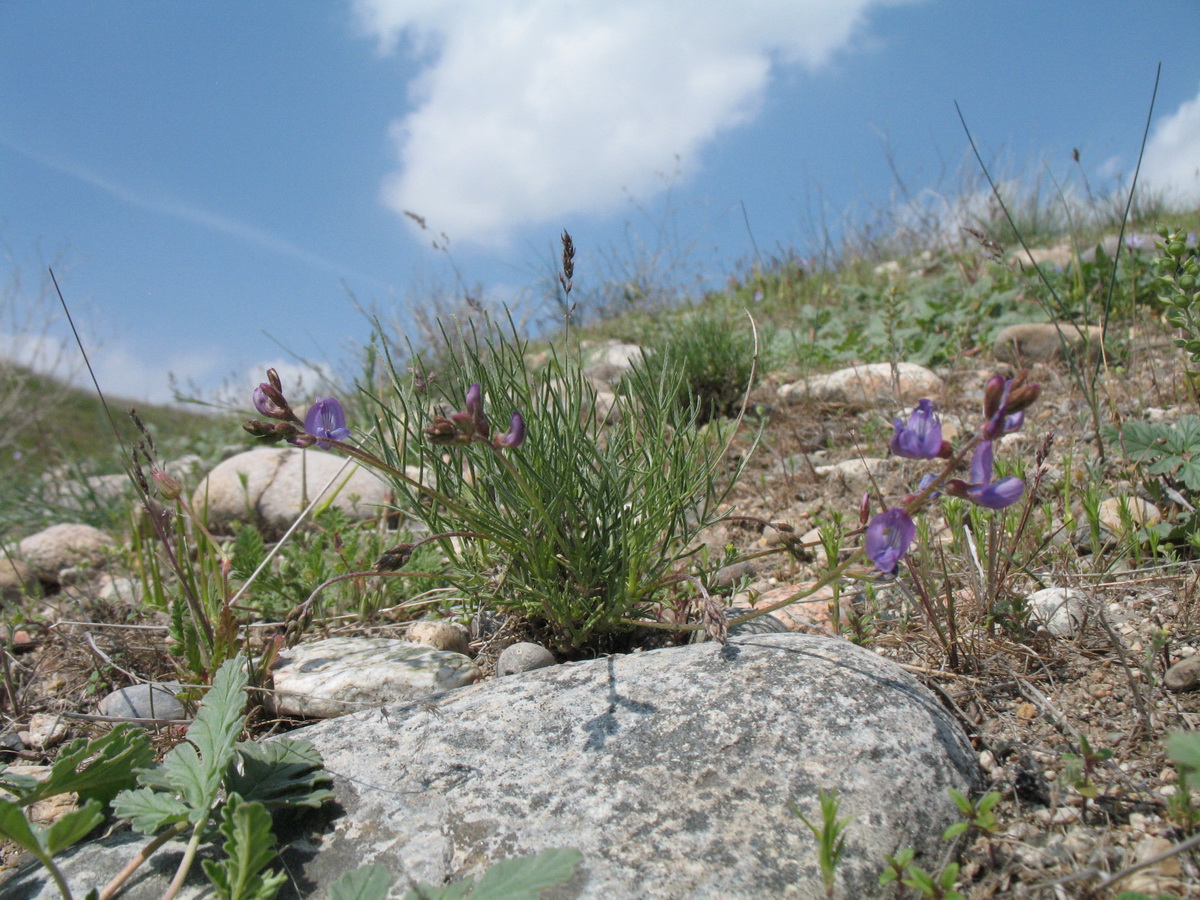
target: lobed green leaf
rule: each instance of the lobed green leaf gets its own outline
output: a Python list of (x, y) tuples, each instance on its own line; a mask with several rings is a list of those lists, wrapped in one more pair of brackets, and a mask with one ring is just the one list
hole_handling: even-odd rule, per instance
[(271, 816), (261, 803), (244, 801), (238, 794), (231, 794), (224, 806), (220, 830), (225, 839), (223, 846), (225, 857), (219, 861), (203, 860), (203, 868), (213, 885), (218, 900), (271, 900), (286, 880), (284, 872), (262, 871), (275, 857), (275, 839), (271, 829)]
[(330, 886), (327, 900), (386, 900), (392, 883), (392, 877), (383, 867), (372, 865), (357, 869), (345, 874)]

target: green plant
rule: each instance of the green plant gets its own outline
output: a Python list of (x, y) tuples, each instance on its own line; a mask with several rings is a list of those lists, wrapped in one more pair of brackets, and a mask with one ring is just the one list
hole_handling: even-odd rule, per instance
[[(213, 836), (215, 822), (223, 839), (224, 858), (203, 864), (220, 900), (269, 900), (284, 880), (281, 874), (262, 871), (274, 856), (271, 813), (296, 806), (317, 807), (331, 796), (320, 757), (307, 741), (286, 738), (266, 744), (237, 740), (245, 725), (246, 658), (238, 656), (222, 664), (187, 733), (187, 740), (173, 748), (159, 765), (150, 765), (154, 754), (144, 732), (121, 726), (96, 741), (76, 741), (66, 748), (44, 783), (0, 772), (0, 783), (18, 798), (15, 802), (0, 799), (0, 832), (32, 853), (45, 866), (65, 900), (72, 895), (52, 856), (89, 834), (103, 820), (107, 807), (143, 834), (158, 836), (98, 896), (110, 898), (145, 859), (170, 839), (192, 833), (166, 898), (173, 897), (186, 878), (202, 843)], [(74, 791), (83, 805), (47, 828), (31, 825), (23, 812), (28, 805), (45, 797)]]
[(954, 886), (958, 879), (959, 863), (949, 862), (942, 871), (934, 877), (912, 862), (915, 854), (912, 848), (904, 848), (897, 853), (895, 857), (886, 856), (887, 865), (879, 880), (881, 887), (897, 882), (912, 888), (931, 900), (966, 900), (965, 896), (956, 890)]
[(1200, 782), (1200, 734), (1194, 731), (1169, 735), (1166, 740), (1166, 747), (1169, 758), (1175, 764), (1178, 777), (1175, 792), (1170, 801), (1170, 811), (1175, 822), (1186, 831), (1193, 831), (1200, 823), (1200, 812), (1191, 801), (1191, 790)]
[[(0, 834), (34, 856), (47, 870), (65, 899), (71, 897), (65, 879), (53, 860), (55, 855), (85, 837), (103, 821), (105, 810), (117, 794), (135, 783), (135, 771), (153, 761), (153, 751), (146, 733), (129, 726), (118, 726), (102, 737), (91, 741), (77, 739), (63, 749), (44, 782), (7, 771), (7, 766), (0, 768), (0, 787), (14, 796), (14, 800), (0, 798)], [(50, 797), (70, 793), (77, 793), (79, 806), (48, 827), (29, 822), (27, 811), (32, 804)]]
[(977, 802), (971, 800), (956, 789), (949, 789), (949, 795), (964, 817), (964, 821), (952, 824), (943, 833), (943, 840), (951, 840), (973, 829), (989, 835), (996, 833), (999, 829), (999, 824), (993, 812), (994, 808), (1001, 798), (1000, 792), (992, 791), (986, 794)]
[[(544, 623), (563, 648), (579, 647), (593, 635), (625, 630), (639, 617), (653, 615), (700, 547), (696, 535), (719, 517), (718, 506), (732, 484), (722, 464), (728, 428), (715, 424), (697, 432), (691, 413), (678, 410), (679, 372), (660, 380), (637, 372), (625, 385), (618, 422), (596, 412), (596, 396), (575, 358), (554, 355), (543, 369), (532, 373), (526, 363), (526, 347), (510, 324), (509, 332), (481, 335), (472, 329), (455, 336), (438, 377), (455, 412), (444, 414), (429, 409), (428, 372), (404, 379), (392, 368), (388, 392), (374, 398), (378, 414), (369, 452), (332, 439), (328, 443), (379, 469), (392, 483), (407, 512), (423, 520), (433, 535), (459, 535), (438, 540), (450, 563), (447, 578), (486, 605)], [(492, 434), (484, 407), (515, 412), (508, 433)], [(277, 436), (277, 427), (257, 422), (258, 431)], [(416, 456), (416, 478), (405, 469)]]
[(1066, 763), (1065, 778), (1083, 797), (1094, 799), (1100, 794), (1100, 788), (1093, 780), (1097, 769), (1114, 755), (1112, 749), (1094, 749), (1085, 736), (1080, 735), (1079, 740), (1080, 750), (1078, 754), (1064, 753), (1063, 758)]
[(747, 392), (755, 386), (755, 338), (749, 333), (730, 328), (728, 316), (694, 314), (672, 324), (665, 335), (650, 341), (644, 348), (645, 355), (637, 367), (639, 371), (629, 379), (652, 382), (661, 381), (675, 386), (673, 400), (678, 414), (691, 413), (700, 425), (716, 417), (736, 415)]
[(822, 788), (817, 792), (821, 811), (821, 820), (819, 825), (810, 822), (793, 802), (792, 810), (812, 833), (817, 842), (817, 855), (826, 897), (831, 899), (834, 895), (836, 872), (844, 851), (846, 826), (856, 817), (838, 818), (840, 803), (836, 790), (826, 790)]
[(1200, 257), (1194, 236), (1189, 247), (1188, 235), (1179, 229), (1173, 231), (1161, 225), (1158, 232), (1163, 241), (1158, 245), (1163, 255), (1155, 260), (1160, 273), (1157, 278), (1161, 291), (1159, 298), (1164, 306), (1168, 321), (1183, 333), (1175, 339), (1175, 344), (1188, 353), (1194, 365), (1200, 364), (1200, 307), (1197, 302), (1200, 298)]

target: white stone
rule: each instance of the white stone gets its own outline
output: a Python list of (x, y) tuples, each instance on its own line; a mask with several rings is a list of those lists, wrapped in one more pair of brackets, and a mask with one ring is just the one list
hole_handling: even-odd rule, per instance
[(1160, 510), (1152, 503), (1136, 496), (1110, 497), (1101, 503), (1098, 512), (1099, 520), (1102, 527), (1117, 535), (1123, 534), (1125, 530), (1122, 514), (1123, 508), (1135, 529), (1155, 524), (1163, 519)]
[(1035, 592), (1026, 599), (1030, 609), (1031, 620), (1055, 636), (1067, 638), (1076, 636), (1087, 620), (1089, 601), (1087, 595), (1080, 591), (1068, 588), (1052, 587)]
[(204, 518), (210, 529), (226, 534), (236, 522), (249, 522), (260, 528), (268, 539), (277, 538), (293, 523), (305, 506), (333, 479), (332, 485), (320, 495), (323, 503), (332, 498), (332, 505), (356, 520), (375, 517), (392, 498), (389, 486), (371, 471), (351, 462), (343, 469), (347, 457), (313, 448), (261, 447), (239, 454), (218, 464), (199, 485), (192, 495), (193, 510)]
[(922, 398), (936, 399), (943, 391), (944, 383), (936, 373), (922, 366), (913, 363), (901, 362), (896, 364), (884, 363), (854, 366), (827, 374), (812, 376), (795, 383), (782, 385), (777, 391), (781, 399), (796, 402), (808, 399), (824, 402), (874, 406), (898, 402), (913, 403)]
[(58, 584), (64, 570), (83, 568), (91, 569), (103, 566), (111, 553), (117, 549), (116, 542), (105, 533), (89, 525), (73, 523), (65, 523), (52, 526), (26, 538), (19, 543), (17, 555), (26, 562), (40, 580)]
[(271, 696), (275, 710), (280, 714), (315, 717), (333, 717), (381, 706), (416, 701), (437, 693), (470, 684), (480, 677), (479, 669), (465, 655), (389, 638), (340, 637), (304, 644), (282, 652), (273, 671), (274, 692)]

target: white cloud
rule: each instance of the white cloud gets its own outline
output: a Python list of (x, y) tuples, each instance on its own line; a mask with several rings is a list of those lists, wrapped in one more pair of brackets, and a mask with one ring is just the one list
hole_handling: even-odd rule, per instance
[(724, 0), (430, 0), (354, 0), (359, 23), (386, 54), (401, 46), (426, 66), (410, 87), (411, 111), (390, 128), (401, 167), (384, 182), (383, 201), (396, 212), (414, 211), (453, 240), (499, 243), (518, 225), (560, 221), (571, 214), (608, 212), (622, 204), (625, 191), (641, 196), (661, 187), (660, 173), (672, 170), (681, 157), (686, 175), (703, 147), (719, 133), (755, 118), (774, 67), (783, 64), (820, 68), (860, 34), (869, 7), (903, 0), (748, 0), (735, 7)]
[(1197, 97), (1184, 103), (1172, 114), (1160, 120), (1154, 128), (1146, 148), (1141, 175), (1142, 184), (1164, 192), (1172, 203), (1192, 205), (1200, 203), (1200, 92)]

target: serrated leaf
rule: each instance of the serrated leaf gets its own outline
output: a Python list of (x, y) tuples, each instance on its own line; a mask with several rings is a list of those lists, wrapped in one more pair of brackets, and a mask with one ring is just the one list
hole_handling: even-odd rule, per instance
[(82, 806), (64, 815), (49, 826), (43, 837), (46, 851), (52, 856), (84, 838), (104, 820), (103, 806), (98, 800), (90, 799)]
[(248, 741), (240, 742), (235, 746), (242, 763), (239, 771), (232, 771), (226, 783), (228, 792), (237, 792), (248, 801), (258, 801), (270, 809), (286, 806), (304, 806), (316, 808), (334, 795), (326, 786), (331, 783), (331, 778), (324, 770), (320, 753), (306, 740), (285, 738), (265, 743)]
[(224, 806), (220, 830), (225, 839), (223, 846), (226, 857), (220, 861), (204, 860), (202, 864), (219, 900), (271, 900), (287, 878), (282, 872), (262, 871), (275, 857), (275, 839), (271, 829), (271, 817), (263, 805), (256, 802), (245, 802), (236, 794), (231, 794)]
[(190, 807), (171, 794), (147, 787), (123, 792), (116, 797), (113, 803), (113, 814), (130, 821), (133, 828), (141, 834), (152, 835), (165, 826), (189, 820)]
[(391, 875), (381, 866), (372, 865), (357, 869), (345, 874), (331, 885), (326, 900), (386, 900), (393, 880)]
[(126, 725), (119, 725), (107, 734), (95, 740), (78, 739), (70, 743), (60, 754), (46, 779), (22, 801), (27, 804), (50, 796), (75, 792), (82, 803), (94, 799), (106, 807), (120, 791), (133, 787), (136, 781), (135, 770), (150, 764), (154, 753), (148, 737), (141, 729)]
[(1177, 477), (1189, 490), (1194, 491), (1200, 490), (1200, 453), (1181, 463)]
[[(143, 788), (180, 801), (186, 809), (186, 819), (194, 825), (204, 822), (216, 801), (235, 752), (236, 740), (244, 726), (245, 686), (247, 682), (244, 657), (240, 655), (223, 663), (214, 677), (212, 685), (202, 702), (183, 742), (172, 748), (159, 766), (138, 771), (139, 780)], [(179, 805), (167, 802), (154, 803), (138, 792), (137, 809), (139, 831), (156, 820), (166, 824), (176, 821)], [(117, 813), (133, 820), (134, 813)]]
[(45, 852), (36, 832), (26, 818), (24, 812), (20, 806), (6, 799), (0, 798), (0, 836), (12, 841), (17, 844), (23, 849), (41, 858), (45, 858)]
[(203, 763), (202, 781), (207, 796), (214, 797), (222, 782), (234, 754), (237, 739), (244, 727), (246, 698), (245, 689), (248, 680), (245, 668), (245, 658), (240, 654), (222, 665), (214, 677), (212, 685), (203, 700), (195, 718), (187, 733), (187, 738), (199, 753)]
[(492, 866), (481, 878), (470, 895), (471, 900), (537, 900), (541, 890), (569, 881), (583, 856), (577, 849), (548, 849), (531, 857), (503, 861)]

